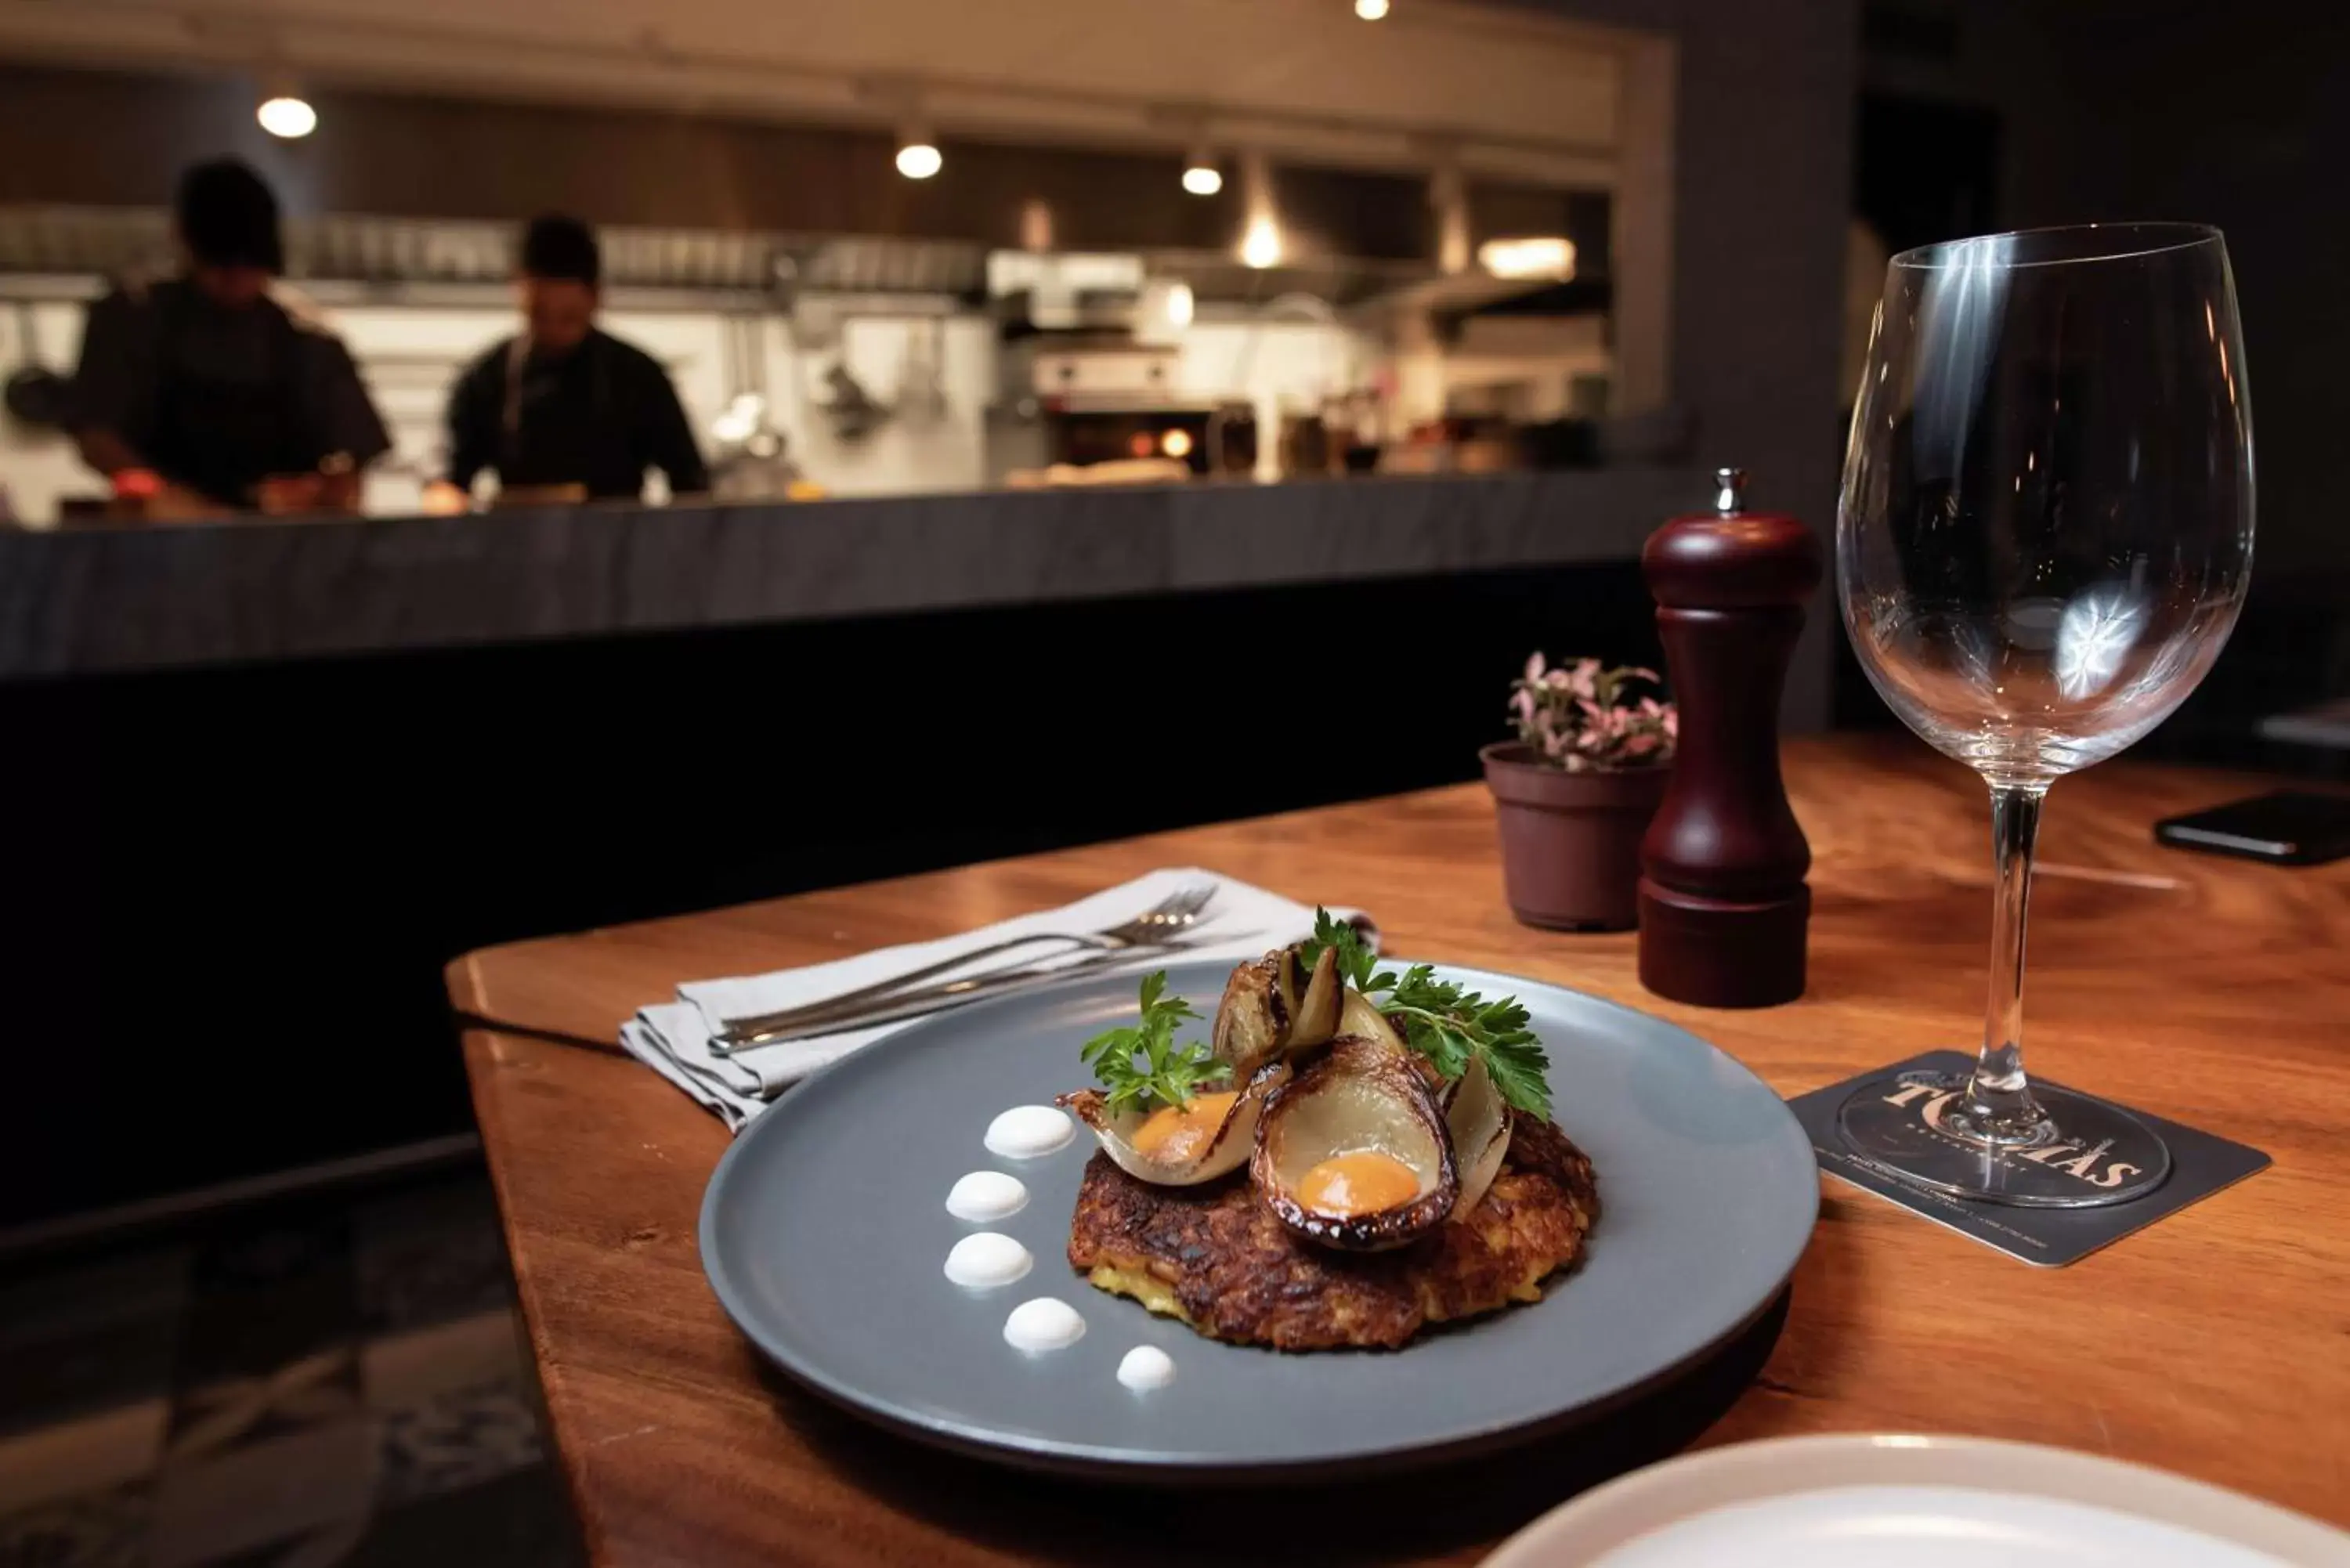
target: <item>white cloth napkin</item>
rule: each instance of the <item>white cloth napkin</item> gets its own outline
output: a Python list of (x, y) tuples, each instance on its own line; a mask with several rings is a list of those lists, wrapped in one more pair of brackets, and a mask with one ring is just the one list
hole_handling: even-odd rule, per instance
[[(1091, 932), (1128, 919), (1183, 888), (1209, 882), (1217, 889), (1192, 933), (1200, 941), (1179, 953), (1146, 953), (1103, 972), (1133, 972), (1198, 959), (1241, 960), (1305, 938), (1313, 929), (1314, 909), (1232, 877), (1194, 867), (1163, 868), (1064, 907), (1024, 916), (945, 939), (877, 950), (853, 958), (759, 975), (688, 983), (679, 988), (677, 1001), (645, 1007), (621, 1028), (620, 1043), (627, 1051), (739, 1130), (782, 1088), (920, 1019), (771, 1045), (722, 1058), (708, 1048), (726, 1021), (814, 1002), (1010, 937), (1033, 932)], [(1049, 949), (982, 961), (980, 971), (997, 962), (1024, 964), (1048, 962)]]

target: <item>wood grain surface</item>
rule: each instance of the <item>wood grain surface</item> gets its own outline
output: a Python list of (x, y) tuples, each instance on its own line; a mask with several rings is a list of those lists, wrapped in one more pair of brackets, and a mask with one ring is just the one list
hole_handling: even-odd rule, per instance
[(1832, 1179), (1775, 1345), (1767, 1324), (1715, 1367), (1603, 1428), (1414, 1484), (1170, 1499), (1024, 1478), (874, 1434), (767, 1373), (722, 1314), (701, 1273), (693, 1233), (702, 1186), (727, 1141), (719, 1123), (628, 1059), (531, 1036), (533, 1031), (609, 1042), (622, 1018), (682, 981), (778, 967), (950, 932), (1061, 902), (1159, 865), (1203, 864), (1298, 898), (1372, 909), (1393, 951), (1517, 972), (1617, 999), (1686, 1024), (1792, 1096), (1934, 1045), (1970, 1046), (1979, 1032), (1988, 911), (1987, 809), (1977, 781), (1902, 736), (1793, 743), (1786, 757), (1790, 793), (1815, 852), (1810, 992), (1794, 1005), (1745, 1013), (1663, 1004), (1634, 981), (1634, 937), (1546, 934), (1514, 925), (1503, 905), (1489, 799), (1474, 785), (1154, 836), (477, 952), (449, 968), (458, 1009), (513, 1027), (469, 1030), (466, 1059), (556, 1435), (598, 1563), (979, 1564), (1048, 1562), (1473, 1562), (1494, 1540), (1592, 1480), (1682, 1446), (1803, 1432), (1912, 1430), (2032, 1439), (2161, 1466), (2350, 1524), (2350, 865), (2294, 870), (2175, 852), (2150, 841), (2155, 819), (2243, 794), (2256, 780), (2116, 763), (2061, 783), (2050, 798), (2033, 919), (2027, 1058), (2035, 1071), (2268, 1150), (2272, 1168), (2066, 1270), (2033, 1269)]

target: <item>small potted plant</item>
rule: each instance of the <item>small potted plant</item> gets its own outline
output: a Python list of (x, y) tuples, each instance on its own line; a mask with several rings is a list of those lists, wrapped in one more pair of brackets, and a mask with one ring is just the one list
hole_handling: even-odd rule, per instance
[(1496, 801), (1507, 898), (1516, 919), (1531, 926), (1567, 929), (1621, 929), (1637, 924), (1640, 840), (1665, 792), (1678, 735), (1675, 706), (1636, 690), (1659, 681), (1655, 672), (1635, 667), (1604, 668), (1596, 659), (1583, 659), (1553, 669), (1537, 651), (1513, 686), (1509, 706), (1518, 739), (1487, 745), (1481, 753), (1486, 779)]

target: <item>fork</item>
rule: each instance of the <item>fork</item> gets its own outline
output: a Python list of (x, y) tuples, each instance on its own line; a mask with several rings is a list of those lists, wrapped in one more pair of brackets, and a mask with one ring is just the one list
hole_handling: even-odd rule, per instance
[[(1150, 909), (1117, 924), (1091, 933), (1032, 933), (1009, 939), (811, 1003), (727, 1022), (725, 1028), (710, 1044), (712, 1054), (722, 1056), (774, 1040), (785, 1032), (845, 1013), (855, 1013), (928, 980), (962, 969), (978, 961), (1035, 944), (1050, 942), (1099, 953), (1171, 946), (1201, 919), (1201, 912), (1213, 898), (1216, 889), (1211, 883), (1186, 885)], [(933, 988), (946, 997), (962, 993), (949, 987)]]
[(1135, 951), (1147, 951), (1155, 956), (1179, 954), (1201, 945), (1202, 940), (1178, 940), (1144, 948), (1096, 952), (1071, 961), (1001, 970), (895, 993), (802, 1021), (764, 1030), (736, 1050), (821, 1037), (935, 1014), (1011, 992), (1068, 981), (1122, 963)]

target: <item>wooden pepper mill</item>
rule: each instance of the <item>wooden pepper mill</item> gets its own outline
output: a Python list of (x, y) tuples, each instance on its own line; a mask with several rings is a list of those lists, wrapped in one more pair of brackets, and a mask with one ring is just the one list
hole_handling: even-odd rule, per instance
[(1672, 1000), (1715, 1007), (1761, 1007), (1793, 1001), (1804, 991), (1810, 849), (1787, 801), (1779, 764), (1778, 722), (1783, 681), (1809, 599), (1822, 576), (1822, 550), (1813, 533), (1793, 515), (1743, 510), (1744, 471), (1721, 469), (1716, 512), (1671, 519), (1648, 538), (1642, 556), (1679, 713), (1677, 755), (1669, 789), (1641, 844), (1638, 976), (1648, 990)]

